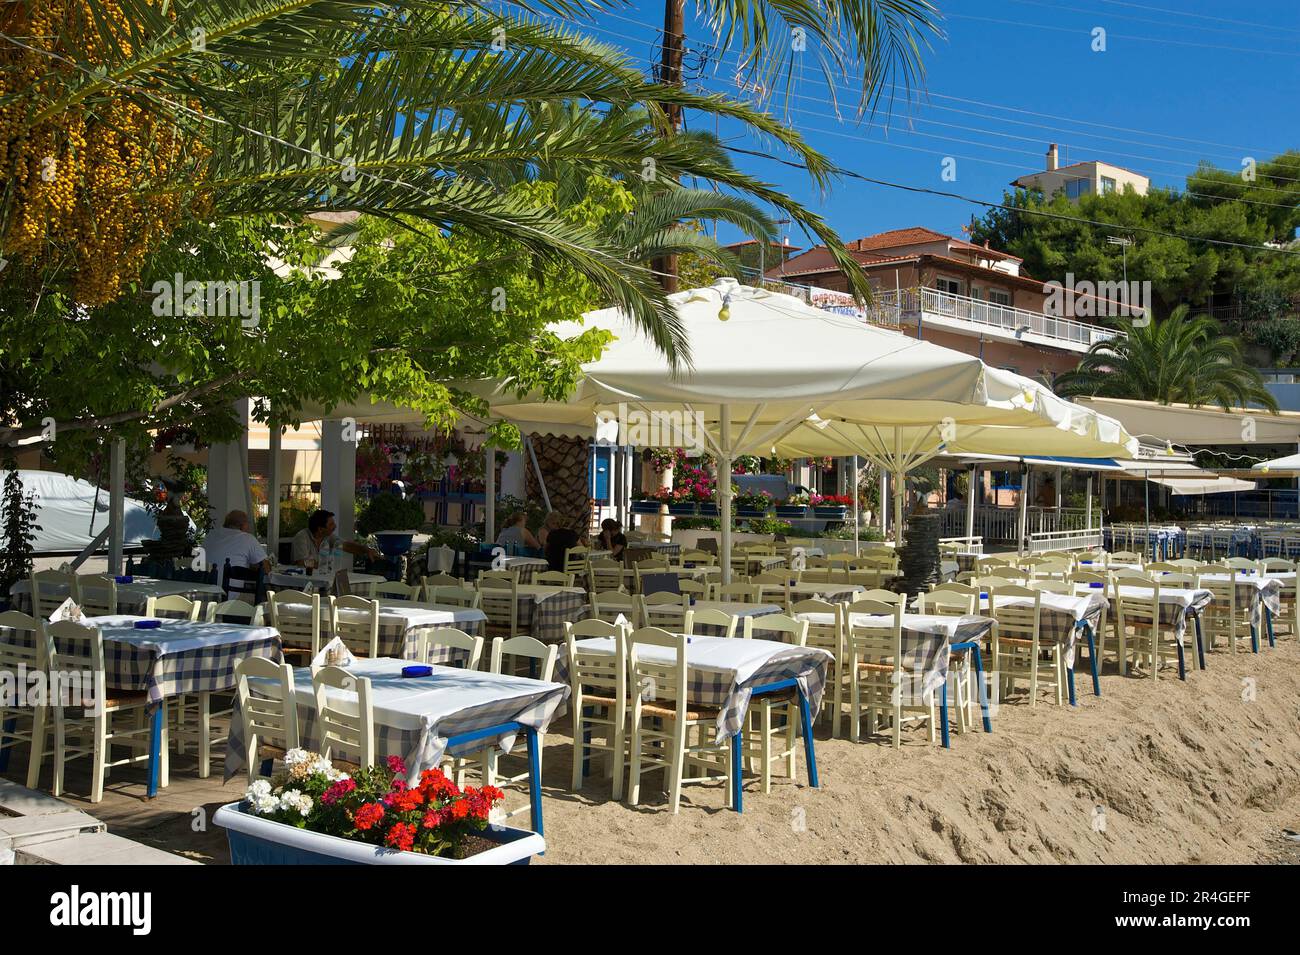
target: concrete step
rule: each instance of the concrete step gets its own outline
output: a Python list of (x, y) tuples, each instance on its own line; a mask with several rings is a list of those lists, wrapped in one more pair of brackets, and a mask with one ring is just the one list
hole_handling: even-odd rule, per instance
[(96, 832), (18, 848), (16, 852), (15, 865), (198, 865), (194, 861), (105, 832)]

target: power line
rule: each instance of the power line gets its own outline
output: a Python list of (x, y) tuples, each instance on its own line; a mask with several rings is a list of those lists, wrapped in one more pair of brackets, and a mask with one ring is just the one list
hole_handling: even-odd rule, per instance
[[(991, 209), (999, 209), (1019, 214), (1031, 215), (1114, 230), (1139, 233), (1179, 239), (1190, 242), (1201, 242), (1218, 246), (1239, 248), (1262, 252), (1300, 255), (1300, 249), (1251, 244), (1202, 236), (1190, 236), (1147, 227), (1127, 225), (1035, 209), (1024, 208), (974, 198), (957, 193), (874, 178), (837, 165), (831, 171), (838, 175), (875, 185), (961, 201)], [(794, 168), (804, 168), (801, 164), (768, 153), (731, 146), (723, 146), (730, 151), (771, 161)]]
[(1300, 28), (1293, 28), (1281, 27), (1274, 24), (1258, 23), (1224, 18), (1182, 11), (1171, 10), (1123, 0), (1099, 0), (1099, 2), (1111, 5), (1140, 9), (1155, 12), (1169, 13), (1184, 17), (1231, 24), (1247, 26), (1268, 30), (1300, 33)]
[[(1101, 11), (1055, 3), (1049, 3), (1042, 0), (1007, 0), (1010, 2), (1091, 16), (1106, 16), (1114, 19), (1149, 24), (1169, 28), (1210, 32), (1221, 35), (1244, 36), (1259, 39), (1258, 29), (1279, 29), (1256, 24), (1256, 30), (1250, 31), (1225, 30), (1220, 26), (1198, 26), (1193, 24), (1173, 22), (1165, 20)], [(1173, 11), (1155, 11), (1178, 14)]]

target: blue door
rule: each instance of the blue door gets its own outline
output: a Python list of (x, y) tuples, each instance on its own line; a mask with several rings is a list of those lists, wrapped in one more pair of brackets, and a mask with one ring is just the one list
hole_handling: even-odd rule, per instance
[(594, 446), (589, 457), (589, 486), (593, 499), (597, 501), (608, 501), (610, 497), (610, 472), (613, 448), (605, 446)]

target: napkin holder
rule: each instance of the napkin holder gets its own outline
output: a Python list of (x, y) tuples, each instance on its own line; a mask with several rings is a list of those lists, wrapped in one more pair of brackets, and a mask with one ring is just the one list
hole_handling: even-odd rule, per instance
[(326, 644), (311, 661), (310, 669), (313, 674), (324, 667), (336, 667), (346, 669), (355, 663), (355, 658), (340, 638), (335, 637)]
[(64, 600), (53, 612), (48, 618), (49, 622), (69, 621), (82, 624), (84, 616), (82, 609), (70, 596)]

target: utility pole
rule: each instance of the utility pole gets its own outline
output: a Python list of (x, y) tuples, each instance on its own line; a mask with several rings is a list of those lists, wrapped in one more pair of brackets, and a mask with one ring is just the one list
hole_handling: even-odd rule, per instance
[(1107, 236), (1107, 243), (1120, 246), (1122, 250), (1123, 276), (1123, 292), (1125, 312), (1131, 314), (1128, 304), (1129, 300), (1129, 288), (1127, 278), (1127, 266), (1126, 262), (1127, 248), (1133, 244), (1133, 240), (1125, 237)]
[[(665, 10), (662, 47), (657, 79), (661, 84), (679, 87), (683, 85), (684, 9), (686, 0), (665, 0)], [(655, 259), (651, 264), (666, 292), (671, 293), (678, 291), (678, 255), (672, 254)], [(670, 135), (675, 135), (682, 128), (682, 111), (677, 105), (668, 105), (665, 109), (670, 128)]]

